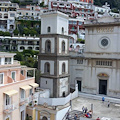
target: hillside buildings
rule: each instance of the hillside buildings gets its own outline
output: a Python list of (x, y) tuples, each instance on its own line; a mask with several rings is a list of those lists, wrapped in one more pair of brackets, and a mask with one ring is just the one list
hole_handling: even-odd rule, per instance
[(1, 1), (0, 2), (0, 31), (7, 31), (11, 33), (13, 32), (16, 26), (15, 25), (15, 19), (17, 12), (15, 11), (19, 8), (18, 4), (9, 2), (5, 1), (7, 2)]
[(22, 52), (24, 50), (29, 49), (27, 50), (32, 50), (39, 51), (39, 38), (35, 37), (17, 37), (13, 36), (15, 37), (4, 36), (0, 36), (0, 51), (17, 51)]
[(40, 20), (41, 10), (40, 12), (40, 7), (35, 5), (27, 5), (26, 8), (21, 8), (17, 9), (17, 19), (22, 20), (36, 20), (36, 21)]

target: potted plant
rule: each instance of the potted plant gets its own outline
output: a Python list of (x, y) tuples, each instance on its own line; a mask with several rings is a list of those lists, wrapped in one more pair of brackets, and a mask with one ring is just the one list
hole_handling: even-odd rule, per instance
[(32, 106), (32, 103), (29, 103), (29, 106)]

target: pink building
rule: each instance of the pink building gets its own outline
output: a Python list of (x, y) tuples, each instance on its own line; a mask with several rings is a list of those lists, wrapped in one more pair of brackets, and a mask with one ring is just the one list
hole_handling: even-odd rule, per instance
[(25, 66), (21, 66), (19, 62), (18, 61), (14, 61), (13, 58), (15, 54), (13, 53), (6, 53), (0, 52), (0, 120), (25, 120), (26, 114), (26, 105), (34, 103), (32, 101), (36, 99), (35, 92), (35, 88), (38, 87), (38, 84), (35, 83), (35, 69), (33, 68), (29, 68)]

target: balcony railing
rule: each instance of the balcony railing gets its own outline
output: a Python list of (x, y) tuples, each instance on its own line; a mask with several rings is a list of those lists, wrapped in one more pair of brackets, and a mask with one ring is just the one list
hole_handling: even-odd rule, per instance
[(31, 102), (33, 101), (37, 101), (38, 97), (38, 93), (33, 93), (35, 94), (28, 96), (30, 97), (24, 98), (23, 97), (20, 101), (19, 105), (21, 106), (25, 104), (27, 105)]
[(29, 96), (29, 102), (34, 101), (37, 99), (38, 99), (38, 93), (34, 93), (33, 95)]
[(6, 105), (4, 111), (3, 112), (7, 114), (10, 113), (16, 109), (18, 109), (18, 103), (14, 103), (16, 104)]
[(21, 106), (25, 104), (28, 104), (28, 98), (22, 98), (20, 101), (19, 105)]
[(11, 62), (5, 62), (5, 65), (11, 64)]

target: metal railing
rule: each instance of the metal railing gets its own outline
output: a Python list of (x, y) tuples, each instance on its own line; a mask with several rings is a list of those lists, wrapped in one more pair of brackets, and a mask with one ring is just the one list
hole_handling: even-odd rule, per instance
[(6, 105), (4, 111), (4, 113), (10, 113), (16, 109), (18, 109), (18, 103), (13, 103), (15, 104)]

